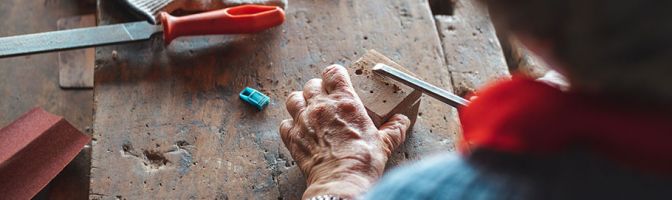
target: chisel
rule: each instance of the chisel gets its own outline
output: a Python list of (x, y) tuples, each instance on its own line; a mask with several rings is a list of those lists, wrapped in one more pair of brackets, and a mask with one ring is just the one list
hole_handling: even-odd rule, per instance
[(175, 17), (165, 13), (161, 13), (161, 25), (154, 25), (144, 21), (94, 27), (40, 33), (5, 37), (0, 38), (0, 58), (64, 50), (116, 44), (149, 40), (153, 35), (162, 32), (165, 44), (169, 44), (173, 39), (182, 36), (222, 34), (243, 34), (254, 33), (282, 24), (285, 19), (285, 13), (279, 6), (245, 5), (180, 17)]
[(419, 90), (424, 93), (438, 100), (457, 108), (457, 107), (466, 106), (469, 104), (469, 101), (448, 91), (442, 89), (419, 79), (414, 77), (394, 68), (381, 63), (378, 63), (372, 68), (373, 72), (393, 79), (402, 83), (412, 88)]

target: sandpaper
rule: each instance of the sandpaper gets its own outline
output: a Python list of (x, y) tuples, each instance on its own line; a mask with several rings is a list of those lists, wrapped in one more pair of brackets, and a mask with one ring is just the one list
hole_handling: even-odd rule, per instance
[(90, 137), (82, 133), (61, 117), (52, 114), (40, 108), (35, 108), (0, 130), (0, 194), (2, 199), (30, 199), (51, 181), (80, 151), (90, 140)]

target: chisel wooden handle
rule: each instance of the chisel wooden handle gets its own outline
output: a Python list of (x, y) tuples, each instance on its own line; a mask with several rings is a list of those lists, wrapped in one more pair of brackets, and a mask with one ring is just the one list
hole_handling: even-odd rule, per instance
[(249, 5), (244, 5), (180, 17), (176, 17), (164, 12), (160, 13), (160, 19), (163, 26), (165, 43), (169, 44), (173, 39), (182, 36), (225, 34), (244, 34), (255, 33), (282, 24), (285, 19), (285, 14), (282, 8), (275, 6)]

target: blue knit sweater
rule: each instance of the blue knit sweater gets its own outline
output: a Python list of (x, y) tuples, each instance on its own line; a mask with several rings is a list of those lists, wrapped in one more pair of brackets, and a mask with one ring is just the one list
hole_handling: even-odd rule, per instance
[(406, 200), (413, 199), (672, 199), (672, 177), (645, 173), (619, 165), (615, 163), (584, 152), (574, 152), (542, 158), (534, 157), (515, 156), (493, 152), (480, 151), (466, 157), (460, 156), (452, 153), (426, 159), (414, 164), (393, 170), (381, 179), (379, 183), (363, 199), (402, 199)]

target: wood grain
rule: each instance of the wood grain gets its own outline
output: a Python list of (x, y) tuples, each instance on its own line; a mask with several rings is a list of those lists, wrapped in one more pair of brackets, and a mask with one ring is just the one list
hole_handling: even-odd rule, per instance
[[(95, 48), (86, 48), (84, 49), (80, 49), (58, 52), (59, 68), (59, 85), (63, 88), (93, 88), (93, 74), (95, 62)], [(58, 29), (61, 30), (87, 27), (91, 27), (96, 25), (95, 13), (86, 15), (76, 16), (59, 19), (57, 23)]]
[[(305, 180), (279, 138), (278, 125), (282, 119), (289, 118), (284, 106), (284, 100), (291, 91), (300, 90), (305, 82), (319, 75), (323, 68), (334, 63), (348, 66), (369, 49), (376, 49), (424, 79), (443, 88), (452, 88), (449, 73), (443, 62), (443, 52), (433, 18), (425, 0), (314, 1), (310, 0), (296, 0), (291, 2), (287, 10), (287, 21), (281, 26), (259, 34), (179, 38), (166, 48), (160, 38), (141, 43), (97, 48), (97, 66), (94, 83), (95, 117), (90, 199), (299, 199), (305, 187)], [(391, 167), (399, 163), (418, 159), (433, 153), (453, 150), (457, 125), (450, 107), (432, 99), (424, 99), (419, 109), (417, 122), (407, 141), (390, 159)], [(135, 20), (112, 0), (99, 0), (99, 25)], [(246, 85), (257, 88), (272, 98), (271, 104), (261, 112), (239, 100), (237, 95)]]
[(509, 70), (502, 49), (487, 11), (477, 0), (455, 0), (454, 15), (440, 15), (436, 16), (437, 27), (444, 47), (446, 61), (455, 87), (455, 93), (462, 96), (472, 92), (486, 84), (494, 80), (509, 77)]

